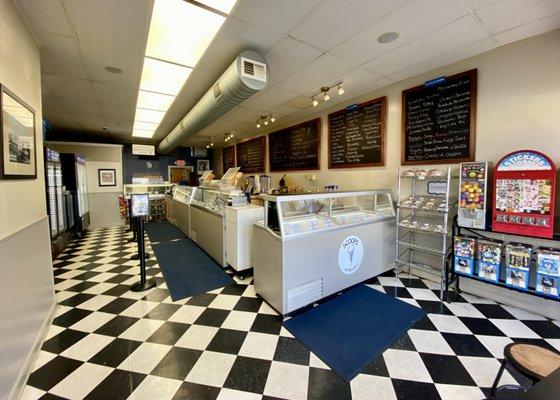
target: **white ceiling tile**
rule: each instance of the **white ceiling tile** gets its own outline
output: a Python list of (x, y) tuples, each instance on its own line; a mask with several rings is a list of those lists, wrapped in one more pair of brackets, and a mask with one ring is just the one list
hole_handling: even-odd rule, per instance
[(255, 120), (261, 116), (262, 112), (252, 109), (241, 106), (237, 107), (222, 117), (220, 120), (225, 121), (229, 123), (234, 123), (245, 122), (249, 120)]
[(273, 85), (301, 69), (323, 54), (322, 52), (306, 44), (291, 38), (285, 38), (267, 53), (265, 57), (270, 69), (270, 84)]
[(16, 5), (35, 32), (39, 34), (39, 31), (48, 32), (63, 35), (72, 36), (72, 31), (68, 22), (64, 8), (61, 0), (15, 0)]
[(487, 38), (452, 51), (418, 64), (389, 76), (392, 79), (396, 81), (401, 81), (433, 70), (456, 62), (468, 58), (477, 54), (491, 50), (496, 47), (496, 41), (492, 38)]
[(527, 38), (560, 28), (560, 13), (538, 20), (529, 23), (509, 30), (498, 33), (494, 36), (500, 46), (515, 42)]
[(316, 7), (308, 17), (296, 27), (289, 32), (291, 36), (324, 50), (328, 50), (351, 37), (367, 26), (372, 24), (388, 13), (406, 2), (408, 0), (326, 0)]
[(93, 116), (98, 117), (102, 116), (101, 108), (98, 102), (93, 101), (77, 99), (60, 98), (57, 99), (64, 108), (66, 112), (76, 114)]
[(311, 92), (319, 91), (320, 87), (328, 83), (337, 76), (349, 71), (352, 67), (347, 63), (342, 61), (326, 53), (311, 63), (307, 66), (277, 85), (281, 88), (302, 94), (308, 94)]
[(424, 36), (401, 47), (385, 55), (365, 64), (363, 67), (370, 71), (387, 76), (411, 67), (412, 66), (438, 56), (444, 54), (453, 50), (488, 37), (486, 31), (472, 16), (468, 15)]
[[(331, 54), (356, 66), (381, 56), (420, 37), (425, 34), (461, 17), (469, 13), (461, 0), (413, 0), (393, 11), (355, 36), (331, 50)], [(377, 38), (382, 34), (387, 32), (399, 32), (399, 38), (394, 42), (383, 44), (377, 42)]]
[(235, 8), (232, 15), (238, 18), (267, 29), (271, 29), (283, 32), (287, 32), (301, 21), (319, 4), (321, 0), (242, 0)]
[(541, 19), (560, 12), (560, 1), (556, 0), (503, 0), (491, 4), (476, 11), (476, 14), (482, 22), (488, 29), (493, 34), (517, 27), (539, 19)]
[[(83, 56), (87, 72), (92, 80), (107, 83), (138, 88), (142, 69), (143, 57), (143, 53), (129, 49), (112, 46), (100, 45), (90, 41), (80, 40), (78, 45)], [(122, 69), (122, 73), (111, 73), (105, 70), (106, 65)]]
[(131, 107), (135, 107), (138, 94), (138, 89), (125, 86), (120, 86), (112, 84), (107, 84), (99, 82), (92, 82), (91, 84), (98, 102), (108, 104), (116, 104)]
[(101, 103), (101, 109), (103, 117), (109, 119), (117, 118), (127, 120), (134, 120), (135, 111), (135, 107), (129, 107), (113, 104)]
[[(343, 87), (346, 92), (349, 92), (356, 89), (373, 83), (384, 77), (382, 76), (371, 72), (363, 68), (359, 67), (354, 69), (343, 74), (335, 79), (335, 81), (343, 81)], [(335, 96), (339, 96), (336, 93), (337, 88), (333, 88), (333, 92)]]
[(80, 99), (94, 101), (96, 100), (94, 93), (88, 81), (82, 79), (78, 79), (47, 74), (43, 74), (42, 79), (49, 90), (55, 97), (66, 98)]
[(64, 60), (54, 54), (47, 53), (41, 55), (41, 71), (43, 74), (56, 75), (73, 78), (82, 79), (87, 79), (87, 75), (84, 64), (80, 63), (76, 63)]
[(474, 11), (492, 4), (499, 2), (504, 0), (464, 0), (465, 3), (469, 9)]
[(97, 44), (103, 44), (114, 48), (125, 49), (134, 53), (143, 52), (147, 36), (147, 30), (151, 13), (151, 2), (147, 0), (69, 0), (64, 0), (67, 9), (77, 35), (78, 39), (91, 41)]
[(253, 96), (248, 100), (243, 103), (243, 106), (258, 110), (266, 110), (271, 109), (276, 106), (281, 104), (297, 96), (297, 93), (285, 90), (275, 86), (271, 86), (263, 91)]

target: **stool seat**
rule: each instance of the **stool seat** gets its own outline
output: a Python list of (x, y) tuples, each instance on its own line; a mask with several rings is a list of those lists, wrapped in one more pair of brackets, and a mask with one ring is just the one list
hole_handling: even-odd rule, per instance
[(560, 367), (560, 355), (554, 352), (542, 347), (529, 344), (520, 344), (512, 344), (506, 347), (505, 352), (505, 356), (508, 361), (513, 364), (524, 373), (538, 381), (539, 380), (543, 379)]

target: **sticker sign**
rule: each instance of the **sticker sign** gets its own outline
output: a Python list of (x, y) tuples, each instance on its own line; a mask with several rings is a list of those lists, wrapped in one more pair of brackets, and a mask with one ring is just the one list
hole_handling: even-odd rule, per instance
[(339, 268), (344, 275), (349, 275), (355, 273), (359, 268), (362, 261), (364, 252), (363, 245), (361, 239), (356, 236), (348, 236), (342, 243), (339, 249), (338, 258), (338, 264)]

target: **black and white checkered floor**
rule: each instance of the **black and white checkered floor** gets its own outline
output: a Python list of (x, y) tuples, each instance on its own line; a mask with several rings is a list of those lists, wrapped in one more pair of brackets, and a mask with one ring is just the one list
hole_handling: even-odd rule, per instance
[[(56, 315), (24, 392), (24, 399), (188, 399), (386, 399), (454, 399), (485, 399), (498, 369), (504, 346), (513, 341), (526, 341), (560, 349), (560, 323), (464, 293), (451, 303), (439, 302), (437, 284), (411, 277), (378, 277), (371, 281), (373, 287), (424, 309), (430, 313), (349, 384), (345, 383), (282, 327), (282, 318), (257, 296), (249, 279), (188, 299), (172, 302), (148, 241), (147, 249), (152, 256), (148, 262), (148, 274), (157, 280), (158, 286), (149, 292), (139, 293), (129, 292), (129, 286), (138, 280), (138, 263), (129, 259), (136, 249), (134, 244), (125, 243), (128, 237), (120, 227), (91, 231), (83, 240), (75, 242), (55, 261)], [(512, 383), (521, 378), (513, 372), (506, 372), (501, 383)]]

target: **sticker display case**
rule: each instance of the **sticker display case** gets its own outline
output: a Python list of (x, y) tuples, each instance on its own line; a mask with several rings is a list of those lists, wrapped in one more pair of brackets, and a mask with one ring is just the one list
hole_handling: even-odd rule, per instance
[(454, 239), (454, 252), (455, 256), (454, 261), (454, 267), (456, 272), (469, 275), (473, 275), (475, 271), (476, 239), (471, 237), (463, 236), (456, 236)]
[(537, 250), (536, 289), (537, 292), (554, 297), (559, 297), (560, 262), (560, 249), (548, 248), (544, 247)]
[(395, 212), (389, 190), (365, 190), (361, 191), (274, 195), (263, 194), (264, 204), (264, 220), (253, 224), (252, 258), (254, 266), (255, 289), (270, 305), (282, 314), (287, 314), (311, 303), (391, 269), (394, 258)]
[(520, 243), (508, 243), (505, 247), (505, 257), (506, 277), (505, 279), (506, 285), (512, 286), (523, 289), (527, 289), (529, 284), (529, 274), (531, 263), (531, 259), (533, 251), (533, 247), (529, 245)]
[(530, 150), (523, 150), (508, 154), (498, 162), (494, 174), (494, 200), (492, 230), (498, 232), (545, 238), (552, 238), (554, 226), (554, 212), (556, 189), (556, 167), (549, 157), (539, 152)]
[(487, 225), (487, 214), (489, 198), (488, 199), (489, 189), (490, 162), (469, 162), (460, 164), (460, 177), (458, 207), (458, 220), (459, 226), (470, 228), (482, 229), (486, 229)]
[(457, 212), (457, 198), (459, 179), (459, 172), (455, 166), (440, 166), (426, 169), (420, 167), (399, 169), (397, 208), (397, 217), (395, 272), (396, 277), (402, 270), (439, 282), (441, 289), (441, 299), (444, 300), (447, 284), (446, 259), (453, 249), (451, 229), (453, 219)]

